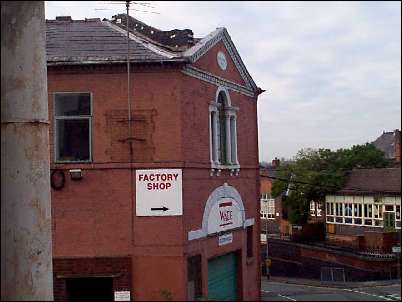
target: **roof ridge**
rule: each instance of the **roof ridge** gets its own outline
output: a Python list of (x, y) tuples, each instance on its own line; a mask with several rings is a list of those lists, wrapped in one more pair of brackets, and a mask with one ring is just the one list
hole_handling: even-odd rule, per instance
[[(129, 38), (134, 41), (138, 43), (157, 54), (165, 57), (170, 59), (174, 58), (178, 58), (182, 55), (171, 52), (160, 47), (148, 39), (146, 39), (137, 36), (130, 31), (129, 32)], [(110, 20), (106, 20), (104, 21), (100, 21), (104, 24), (105, 24), (114, 30), (126, 36), (127, 35), (127, 31), (109, 21)]]

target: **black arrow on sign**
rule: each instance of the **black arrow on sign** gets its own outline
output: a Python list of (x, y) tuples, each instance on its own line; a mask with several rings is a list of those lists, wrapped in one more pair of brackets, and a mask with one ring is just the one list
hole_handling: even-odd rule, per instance
[(164, 206), (163, 207), (155, 208), (151, 208), (151, 211), (166, 211), (170, 209)]

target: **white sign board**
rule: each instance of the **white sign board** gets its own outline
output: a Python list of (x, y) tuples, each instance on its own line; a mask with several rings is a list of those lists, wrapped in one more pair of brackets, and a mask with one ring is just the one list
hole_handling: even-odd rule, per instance
[(401, 247), (399, 246), (393, 246), (392, 248), (392, 252), (395, 253), (401, 253)]
[(130, 291), (115, 291), (114, 294), (114, 301), (130, 301)]
[(227, 233), (229, 234), (225, 234), (218, 237), (218, 245), (220, 246), (228, 244), (233, 242), (233, 234), (231, 233)]
[(231, 198), (223, 198), (219, 200), (219, 202), (215, 203), (210, 212), (208, 219), (208, 234), (212, 234), (236, 228), (243, 226), (242, 213), (237, 201)]
[(182, 169), (158, 169), (156, 170), (136, 170), (136, 216), (173, 216), (182, 215)]

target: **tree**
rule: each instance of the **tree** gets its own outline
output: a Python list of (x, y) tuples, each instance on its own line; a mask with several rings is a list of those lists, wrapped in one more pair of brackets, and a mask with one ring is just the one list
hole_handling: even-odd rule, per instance
[(303, 149), (298, 152), (294, 160), (279, 167), (277, 171), (277, 179), (273, 181), (272, 194), (275, 197), (283, 195), (283, 205), (288, 209), (288, 219), (290, 223), (297, 224), (302, 224), (306, 222), (308, 218), (310, 201), (314, 201), (324, 203), (326, 195), (333, 193), (341, 189), (345, 183), (348, 172), (355, 168), (382, 168), (387, 167), (391, 164), (384, 157), (383, 152), (377, 149), (374, 145), (368, 143), (364, 145), (356, 145), (348, 149), (340, 149), (336, 151), (332, 151), (329, 149)]

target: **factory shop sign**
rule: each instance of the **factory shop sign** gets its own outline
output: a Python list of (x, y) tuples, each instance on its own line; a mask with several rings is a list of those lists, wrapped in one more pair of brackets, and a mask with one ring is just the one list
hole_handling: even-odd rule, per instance
[(242, 214), (241, 209), (236, 200), (229, 198), (223, 198), (213, 205), (209, 214), (208, 221), (208, 234), (217, 233), (236, 228), (242, 227), (243, 223)]
[(182, 169), (153, 169), (151, 170), (136, 170), (136, 216), (171, 216), (182, 215)]

